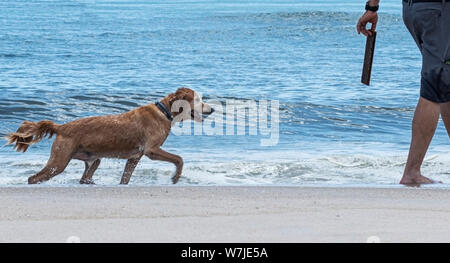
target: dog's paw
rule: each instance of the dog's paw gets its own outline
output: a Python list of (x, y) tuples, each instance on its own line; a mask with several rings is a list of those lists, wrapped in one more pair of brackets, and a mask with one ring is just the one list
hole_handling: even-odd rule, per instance
[(175, 184), (179, 181), (180, 177), (181, 176), (176, 176), (172, 177), (172, 181), (174, 185)]
[(38, 177), (32, 176), (28, 178), (28, 184), (38, 184), (41, 182), (36, 178)]
[(86, 184), (95, 185), (94, 181), (91, 179), (81, 179), (80, 182), (80, 184)]

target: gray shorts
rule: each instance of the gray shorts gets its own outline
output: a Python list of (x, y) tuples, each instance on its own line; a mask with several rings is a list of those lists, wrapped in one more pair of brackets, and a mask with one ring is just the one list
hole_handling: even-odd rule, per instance
[(422, 2), (411, 4), (403, 1), (403, 19), (405, 24), (415, 41), (420, 50), (422, 56), (421, 89), (420, 93), (421, 97), (434, 102), (441, 103), (450, 102), (450, 2), (445, 3), (435, 2)]

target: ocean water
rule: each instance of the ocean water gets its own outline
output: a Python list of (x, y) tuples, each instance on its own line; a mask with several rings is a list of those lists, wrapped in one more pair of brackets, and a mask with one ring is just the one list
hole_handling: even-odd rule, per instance
[[(401, 176), (409, 145), (411, 121), (419, 93), (421, 59), (418, 50), (403, 24), (401, 16), (401, 0), (384, 0), (381, 4), (377, 43), (371, 87), (360, 84), (360, 79), (365, 39), (355, 33), (355, 23), (363, 11), (364, 1), (351, 0), (335, 1), (330, 0), (188, 1), (65, 1), (7, 0), (0, 3), (0, 136), (16, 130), (22, 121), (49, 119), (61, 124), (81, 117), (121, 113), (152, 102), (184, 85), (202, 93), (205, 99), (220, 101), (277, 100), (280, 106), (278, 143), (273, 146), (261, 146), (260, 141), (263, 135), (209, 136), (170, 135), (163, 148), (184, 158), (185, 164), (181, 185), (360, 185), (377, 186), (396, 185)], [(14, 152), (10, 146), (0, 147), (0, 185), (25, 185), (28, 177), (39, 171), (48, 159), (52, 140), (44, 140), (24, 154)], [(450, 156), (448, 135), (440, 122), (423, 169), (424, 174), (443, 181), (449, 181)], [(172, 165), (143, 158), (130, 181), (134, 185), (168, 185), (174, 169)], [(94, 177), (98, 185), (114, 185), (119, 183), (125, 160), (103, 160)], [(83, 162), (73, 160), (65, 171), (44, 185), (77, 185), (84, 168)]]

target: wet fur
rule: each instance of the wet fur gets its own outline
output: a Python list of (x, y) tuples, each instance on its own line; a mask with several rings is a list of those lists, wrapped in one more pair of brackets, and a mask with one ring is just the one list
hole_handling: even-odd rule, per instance
[(47, 136), (50, 138), (54, 135), (56, 126), (56, 124), (51, 121), (46, 120), (35, 123), (28, 121), (24, 121), (15, 133), (11, 133), (7, 136), (8, 144), (15, 144), (14, 147), (18, 152), (25, 152), (31, 144), (37, 143)]
[[(153, 104), (149, 104), (119, 115), (104, 116), (84, 118), (60, 125), (48, 120), (37, 122), (25, 121), (16, 132), (7, 135), (8, 144), (14, 144), (14, 149), (20, 152), (25, 152), (31, 144), (37, 143), (47, 136), (51, 137), (55, 134), (57, 135), (52, 146), (51, 156), (43, 170), (29, 178), (28, 182), (32, 184), (46, 181), (64, 171), (71, 159), (77, 159), (85, 162), (85, 170), (79, 183), (93, 183), (92, 177), (102, 158), (119, 158), (128, 160), (120, 184), (127, 184), (134, 170), (142, 156), (145, 155), (151, 159), (172, 162), (176, 167), (176, 173), (172, 179), (175, 184), (181, 175), (184, 160), (179, 156), (166, 152), (160, 148), (170, 133), (171, 123), (161, 111)], [(161, 101), (169, 110), (175, 100), (186, 100), (192, 104), (196, 94), (193, 90), (186, 88), (181, 88), (169, 95)], [(202, 114), (210, 114), (214, 110), (206, 104), (202, 104)], [(180, 113), (171, 113), (175, 116)]]

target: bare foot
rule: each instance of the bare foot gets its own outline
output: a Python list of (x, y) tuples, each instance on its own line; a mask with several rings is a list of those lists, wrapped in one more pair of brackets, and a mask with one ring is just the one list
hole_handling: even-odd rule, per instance
[(418, 187), (423, 184), (430, 184), (443, 183), (440, 181), (436, 181), (429, 178), (421, 175), (420, 172), (419, 173), (405, 174), (403, 176), (400, 182), (400, 184), (413, 187)]

